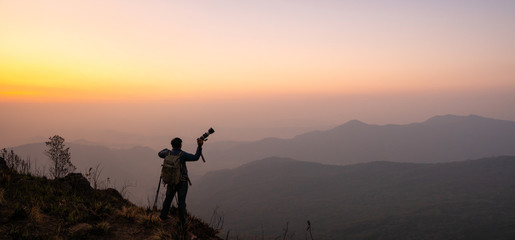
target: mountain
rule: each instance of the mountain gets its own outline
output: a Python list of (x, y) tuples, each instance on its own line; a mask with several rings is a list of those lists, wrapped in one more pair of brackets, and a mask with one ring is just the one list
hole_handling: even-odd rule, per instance
[[(404, 125), (371, 125), (355, 120), (346, 123), (330, 130), (309, 132), (290, 139), (267, 138), (256, 142), (207, 142), (204, 146), (204, 155), (207, 163), (197, 162), (187, 164), (193, 184), (205, 173), (214, 170), (234, 168), (253, 161), (275, 156), (291, 158), (303, 161), (340, 165), (378, 161), (409, 162), (445, 162), (502, 155), (515, 155), (515, 122), (491, 119), (473, 115), (463, 116), (446, 115), (431, 118), (424, 122)], [(155, 196), (162, 160), (157, 157), (157, 151), (148, 147), (110, 148), (82, 141), (66, 143), (70, 148), (72, 156), (71, 162), (77, 167), (76, 171), (83, 173), (99, 164), (102, 171), (100, 177), (104, 184), (120, 189), (127, 185), (129, 199), (141, 205), (148, 204)], [(14, 151), (23, 158), (30, 157), (34, 167), (48, 170), (49, 159), (43, 154), (46, 148), (44, 142), (13, 147)], [(185, 151), (194, 152), (194, 146), (185, 146)]]
[(497, 157), (446, 163), (410, 163), (376, 162), (344, 166), (327, 165), (284, 158), (269, 158), (253, 162), (231, 170), (222, 170), (207, 174), (191, 189), (188, 197), (190, 210), (207, 220), (212, 218), (215, 210), (225, 219), (225, 228), (245, 239), (274, 239), (284, 234), (284, 229), (288, 226), (289, 234), (295, 234), (296, 239), (305, 239), (306, 220), (311, 221), (314, 239), (515, 239), (515, 160), (514, 156)]
[(434, 162), (445, 162), (503, 155), (515, 155), (515, 122), (485, 118), (474, 115), (466, 116), (444, 115), (431, 118), (424, 122), (404, 125), (373, 125), (354, 120), (330, 130), (309, 132), (290, 139), (269, 138), (254, 142), (248, 142), (236, 144), (213, 143), (209, 152), (204, 153), (214, 168), (222, 169), (236, 167), (255, 160), (276, 156), (296, 159), (303, 161), (342, 165), (378, 161), (411, 162), (427, 163)]
[(70, 174), (63, 178), (54, 180), (28, 175), (20, 174), (0, 168), (0, 239), (151, 239), (191, 239), (193, 235), (198, 239), (221, 240), (215, 235), (217, 231), (208, 226), (196, 217), (188, 216), (189, 224), (187, 229), (190, 238), (183, 238), (177, 227), (178, 218), (176, 209), (172, 209), (172, 217), (166, 221), (161, 221), (158, 217), (158, 213), (138, 207), (124, 198), (115, 189), (108, 189), (96, 190), (90, 187), (90, 183), (81, 174), (75, 173)]

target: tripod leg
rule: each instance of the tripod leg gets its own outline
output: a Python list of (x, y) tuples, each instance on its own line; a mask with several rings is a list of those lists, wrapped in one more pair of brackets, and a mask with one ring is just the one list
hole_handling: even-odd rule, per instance
[(157, 210), (156, 205), (159, 192), (161, 183), (161, 176), (160, 176), (157, 190), (154, 203), (153, 206), (153, 208), (152, 208), (154, 211)]

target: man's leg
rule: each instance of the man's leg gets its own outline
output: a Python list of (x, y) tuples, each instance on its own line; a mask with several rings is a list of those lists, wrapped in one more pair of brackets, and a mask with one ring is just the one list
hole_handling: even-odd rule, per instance
[(179, 218), (182, 225), (184, 226), (186, 222), (186, 197), (188, 189), (188, 182), (184, 181), (180, 183), (179, 182), (178, 197), (178, 204)]
[(167, 188), (165, 199), (163, 203), (162, 210), (160, 216), (161, 219), (165, 219), (168, 218), (168, 213), (174, 196), (176, 192), (175, 190), (175, 186), (169, 185), (168, 183)]

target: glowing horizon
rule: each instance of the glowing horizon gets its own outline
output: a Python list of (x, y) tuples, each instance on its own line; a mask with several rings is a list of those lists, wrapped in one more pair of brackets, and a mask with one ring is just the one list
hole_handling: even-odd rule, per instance
[(88, 139), (102, 142), (110, 136), (105, 131), (126, 133), (131, 138), (122, 140), (137, 144), (145, 144), (145, 136), (180, 135), (197, 137), (198, 129), (215, 126), (219, 140), (255, 140), (267, 137), (291, 137), (309, 130), (321, 130), (336, 126), (353, 119), (376, 124), (409, 123), (442, 114), (468, 115), (472, 114), (515, 121), (515, 26), (515, 1), (409, 1), (405, 0), (337, 1), (332, 0), (266, 1), (221, 0), (217, 1), (121, 0), (100, 1), (55, 0), (0, 1), (0, 106), (4, 117), (0, 118), (1, 145), (11, 146), (58, 133), (69, 139)]
[(291, 94), (360, 94), (417, 91), (514, 87), (513, 27), (507, 22), (513, 22), (509, 9), (515, 9), (514, 4), (507, 3), (501, 7), (474, 2), (469, 9), (445, 3), (426, 3), (418, 6), (402, 1), (394, 1), (399, 7), (388, 8), (384, 3), (354, 4), (303, 1), (296, 3), (243, 3), (236, 1), (224, 1), (217, 3), (176, 3), (156, 0), (147, 2), (105, 1), (60, 1), (50, 4), (45, 1), (7, 1), (0, 4), (0, 101), (66, 101), (153, 100), (171, 98), (163, 89), (171, 89), (175, 98), (187, 98), (192, 95), (236, 97)]

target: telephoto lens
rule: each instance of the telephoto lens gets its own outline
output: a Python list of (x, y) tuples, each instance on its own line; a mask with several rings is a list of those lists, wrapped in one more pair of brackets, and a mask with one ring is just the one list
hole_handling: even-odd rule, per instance
[(206, 140), (207, 137), (211, 134), (215, 132), (213, 128), (211, 128), (199, 138), (202, 140)]

